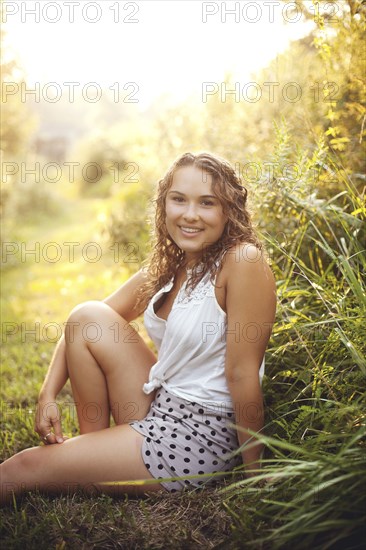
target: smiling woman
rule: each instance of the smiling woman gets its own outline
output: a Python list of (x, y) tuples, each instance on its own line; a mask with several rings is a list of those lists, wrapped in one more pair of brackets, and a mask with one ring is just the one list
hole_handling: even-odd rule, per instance
[[(144, 284), (137, 303), (146, 306), (149, 299), (180, 270), (193, 266), (192, 273), (187, 286), (193, 286), (198, 283), (199, 278), (194, 266), (196, 260), (200, 258), (204, 261), (207, 272), (211, 271), (214, 277), (217, 271), (224, 253), (231, 247), (241, 242), (254, 245), (258, 256), (266, 256), (265, 250), (252, 225), (251, 217), (247, 205), (247, 191), (234, 170), (226, 160), (208, 153), (195, 154), (187, 153), (177, 159), (165, 176), (159, 183), (157, 197), (153, 200), (156, 204), (155, 223), (155, 235), (156, 241), (151, 257), (148, 262), (149, 280)], [(190, 228), (200, 229), (192, 238)]]
[[(8, 504), (14, 495), (33, 489), (55, 494), (93, 487), (113, 495), (163, 490), (172, 492), (213, 483), (244, 463), (246, 476), (250, 476), (260, 467), (261, 445), (253, 435), (263, 428), (263, 409), (261, 383), (264, 371), (264, 355), (274, 320), (276, 306), (275, 281), (264, 254), (263, 245), (255, 234), (247, 208), (247, 191), (228, 162), (209, 153), (186, 153), (177, 159), (157, 186), (154, 246), (145, 266), (102, 302), (94, 301), (82, 303), (71, 311), (64, 333), (57, 346), (39, 397), (35, 428), (45, 445), (26, 449), (1, 464), (1, 500)], [(69, 377), (80, 424), (80, 435), (70, 439), (63, 439), (56, 397)], [(143, 313), (148, 334), (158, 349), (157, 357), (129, 323)], [(89, 340), (85, 328), (92, 323), (98, 325), (100, 338)], [(91, 403), (98, 414), (87, 415)], [(132, 403), (134, 411), (126, 417), (125, 411)], [(117, 426), (109, 428), (111, 412)], [(116, 339), (116, 326), (120, 337)]]

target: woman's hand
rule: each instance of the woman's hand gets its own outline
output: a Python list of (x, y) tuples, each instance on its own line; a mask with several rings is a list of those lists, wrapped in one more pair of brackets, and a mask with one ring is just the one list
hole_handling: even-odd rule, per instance
[(40, 436), (45, 444), (63, 443), (64, 439), (68, 439), (67, 437), (63, 437), (61, 422), (61, 417), (59, 409), (55, 399), (51, 399), (41, 398), (37, 404), (34, 429)]

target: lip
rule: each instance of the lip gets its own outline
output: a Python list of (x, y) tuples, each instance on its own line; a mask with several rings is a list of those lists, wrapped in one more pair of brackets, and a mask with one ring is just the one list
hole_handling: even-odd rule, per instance
[(198, 227), (184, 226), (177, 226), (182, 229), (184, 228), (184, 227), (188, 229), (203, 230), (203, 229)]
[(193, 237), (201, 233), (204, 230), (201, 228), (185, 226), (184, 227), (187, 227), (187, 229), (195, 229), (199, 231), (193, 232), (195, 233), (184, 231), (183, 227), (184, 226), (179, 226), (178, 226), (183, 235), (189, 237)]

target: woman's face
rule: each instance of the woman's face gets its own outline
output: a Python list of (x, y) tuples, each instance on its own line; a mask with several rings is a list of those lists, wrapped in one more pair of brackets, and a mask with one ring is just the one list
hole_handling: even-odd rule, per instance
[(172, 184), (166, 196), (166, 227), (171, 239), (186, 253), (187, 263), (194, 263), (202, 257), (204, 249), (218, 240), (221, 236), (228, 218), (224, 215), (220, 201), (214, 194), (212, 190), (212, 176), (195, 166), (191, 165), (176, 170), (174, 174)]

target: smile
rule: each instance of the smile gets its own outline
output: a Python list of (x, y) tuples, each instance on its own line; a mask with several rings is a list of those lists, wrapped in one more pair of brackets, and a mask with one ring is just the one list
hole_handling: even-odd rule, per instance
[(203, 231), (203, 229), (195, 228), (191, 228), (182, 226), (178, 226), (184, 235), (185, 234), (189, 234), (191, 235), (199, 233), (199, 232)]

